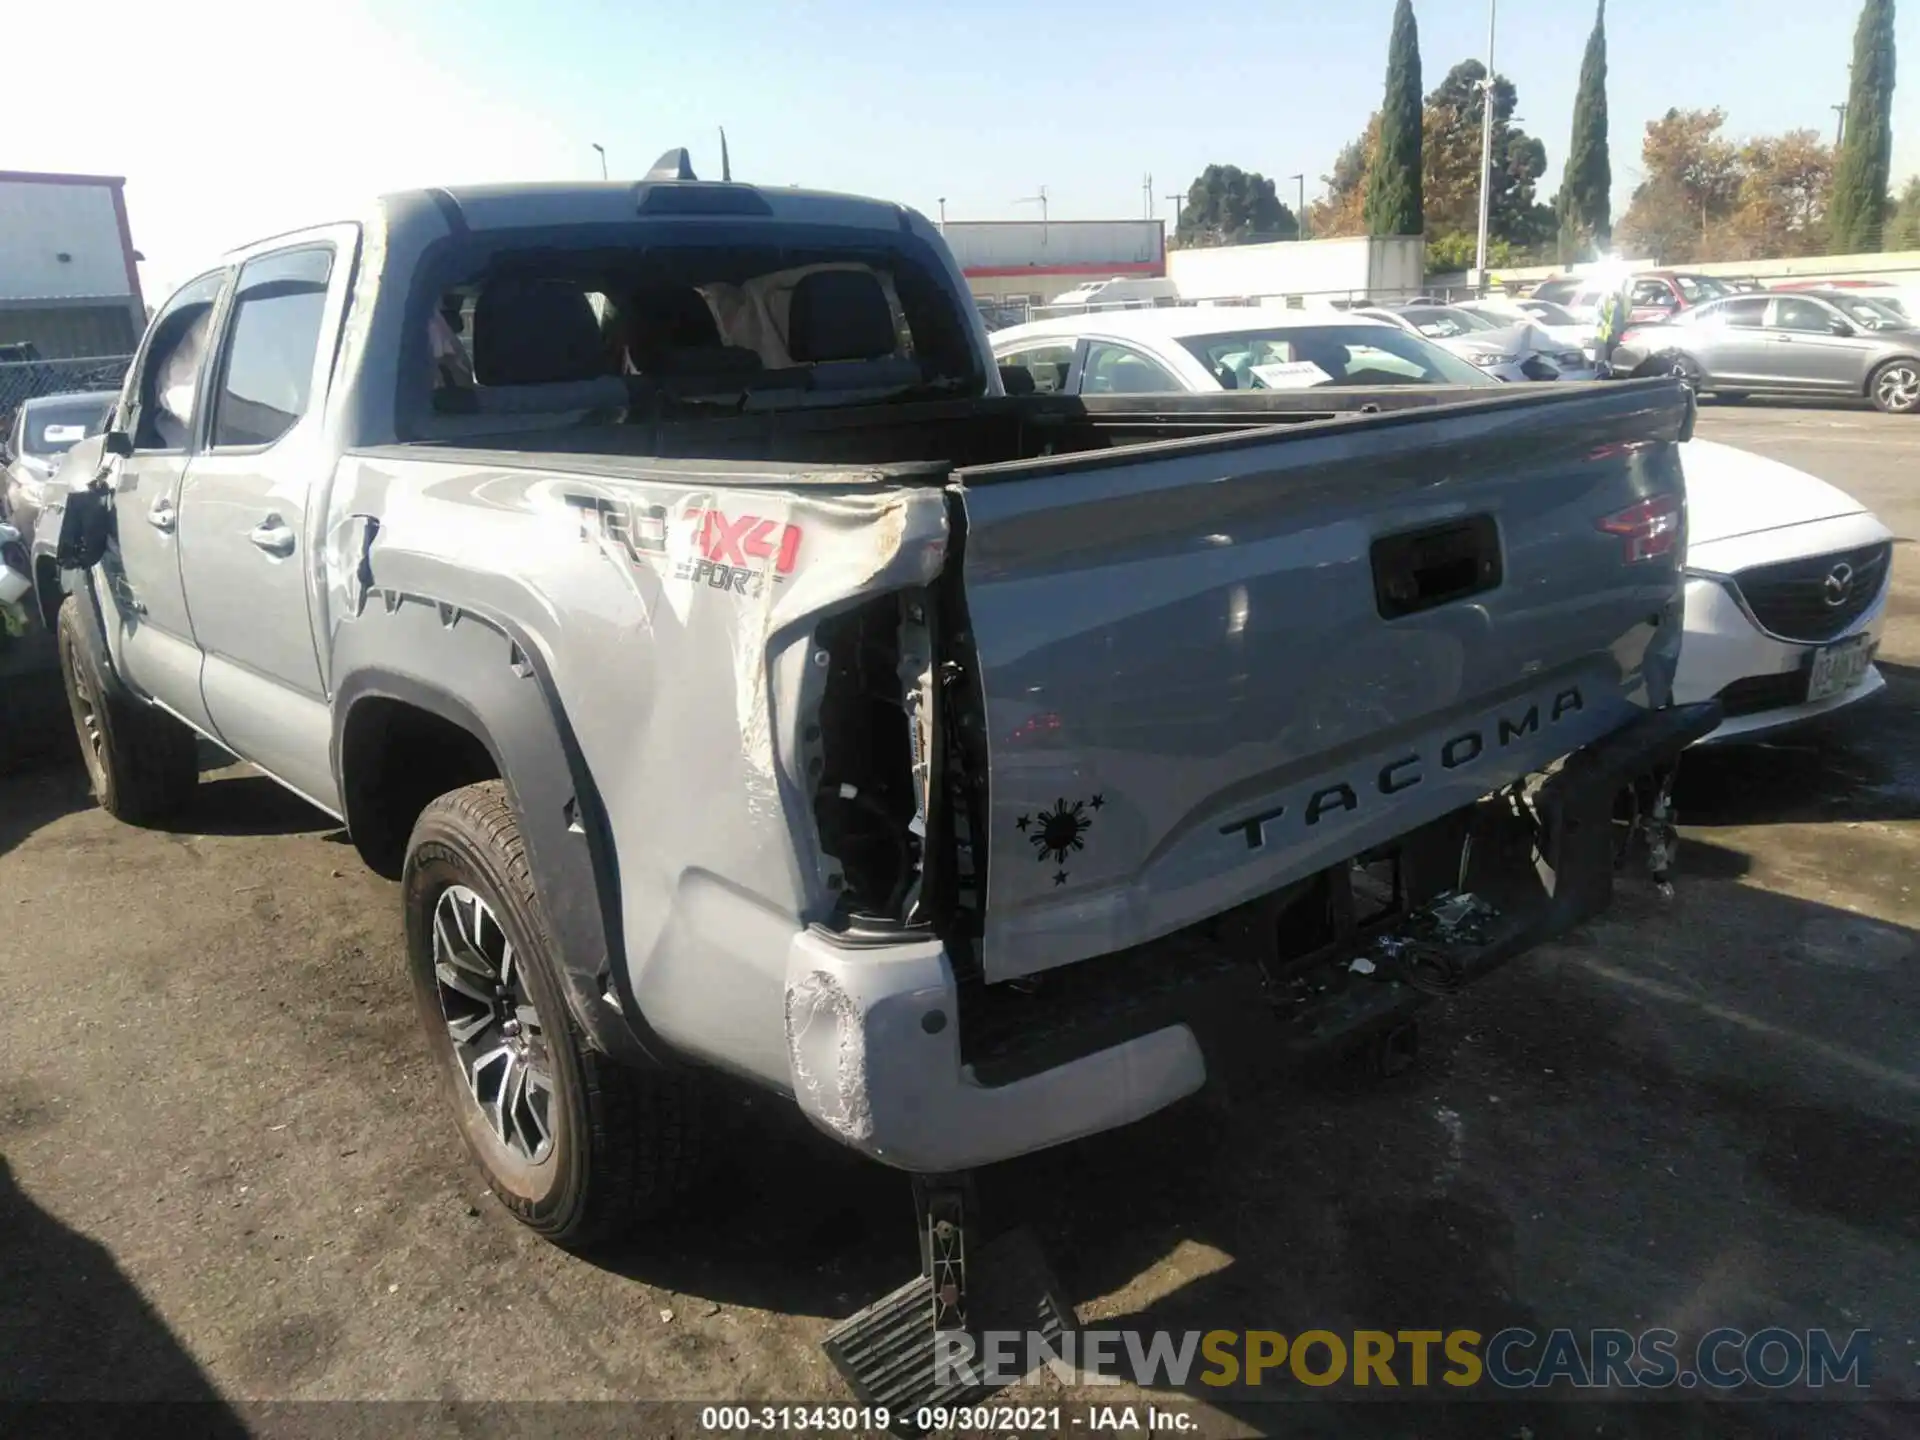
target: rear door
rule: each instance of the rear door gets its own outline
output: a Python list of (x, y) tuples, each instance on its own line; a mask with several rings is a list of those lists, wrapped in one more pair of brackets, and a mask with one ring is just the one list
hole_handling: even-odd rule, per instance
[(1682, 326), (1698, 336), (1695, 357), (1711, 379), (1736, 381), (1758, 385), (1772, 384), (1770, 366), (1775, 354), (1765, 323), (1768, 298), (1757, 296), (1726, 300), (1702, 309)]
[(1401, 834), (1602, 735), (1666, 693), (1677, 652), (1677, 553), (1631, 560), (1622, 537), (1598, 525), (1643, 501), (1676, 508), (1685, 399), (1677, 387), (1624, 384), (1553, 396), (1525, 396), (961, 471), (967, 615), (986, 706), (990, 802), (984, 960), (988, 979), (1006, 979), (1156, 938)]
[(194, 463), (181, 501), (180, 534), (186, 593), (205, 660), (203, 687), (209, 712), (222, 740), (242, 756), (328, 808), (338, 810), (329, 757), (330, 719), (318, 661), (309, 601), (319, 574), (319, 546), (310, 505), (329, 468), (321, 413), (352, 257), (350, 226), (346, 233), (308, 240), (251, 258), (240, 269), (221, 341), (204, 452)]

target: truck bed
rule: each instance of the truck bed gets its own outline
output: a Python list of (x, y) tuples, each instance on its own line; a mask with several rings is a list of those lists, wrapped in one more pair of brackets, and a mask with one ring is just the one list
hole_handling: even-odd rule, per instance
[[(495, 552), (511, 558), (514, 511), (561, 507), (555, 488), (657, 515), (663, 538), (616, 563), (656, 575), (618, 603), (646, 627), (654, 672), (703, 686), (721, 713), (817, 716), (830, 736), (852, 723), (882, 725), (827, 762), (828, 778), (882, 799), (903, 827), (916, 813), (884, 715), (903, 703), (853, 681), (812, 697), (777, 655), (810, 630), (838, 665), (899, 640), (897, 576), (931, 574), (935, 658), (966, 702), (945, 717), (939, 779), (923, 797), (927, 840), (885, 845), (868, 880), (803, 813), (792, 829), (848, 905), (904, 923), (919, 882), (891, 868), (896, 853), (919, 854), (928, 914), (988, 981), (1013, 979), (1168, 936), (1456, 811), (1667, 703), (1679, 645), (1679, 543), (1635, 564), (1600, 522), (1642, 503), (1677, 503), (1692, 405), (1679, 385), (1665, 380), (1599, 386), (1099, 398), (1020, 397), (522, 433), (475, 444), (416, 443), (352, 452), (359, 470), (431, 471), (457, 483), (409, 493), (451, 496), (484, 485)], [(689, 606), (681, 590), (728, 569), (697, 567), (706, 534), (673, 536), (713, 511), (807, 534), (791, 583), (744, 589), (733, 607)], [(726, 774), (742, 765), (740, 743), (669, 706), (645, 751)], [(661, 861), (719, 867), (756, 825), (746, 813), (712, 830), (711, 851)], [(875, 624), (832, 639), (827, 619), (862, 604), (877, 607)], [(907, 545), (934, 547), (930, 571), (905, 557)], [(728, 678), (712, 673), (715, 646), (736, 658)], [(890, 686), (904, 651), (871, 673)]]
[[(1272, 426), (1384, 425), (1440, 407), (1454, 413), (1535, 411), (1596, 398), (1591, 386), (1534, 385), (1509, 389), (1437, 386), (1218, 394), (1084, 397), (1031, 395), (777, 411), (513, 431), (461, 440), (412, 441), (354, 452), (541, 468), (640, 479), (659, 475), (663, 462), (710, 461), (740, 468), (712, 471), (739, 484), (804, 482), (786, 467), (926, 464), (924, 472), (900, 471), (875, 479), (936, 481), (945, 471), (1168, 442), (1215, 439)], [(1673, 381), (1659, 379), (1615, 384), (1605, 393), (1615, 399), (1636, 396), (1625, 408), (1673, 408)], [(846, 476), (828, 475), (827, 483), (845, 483)]]

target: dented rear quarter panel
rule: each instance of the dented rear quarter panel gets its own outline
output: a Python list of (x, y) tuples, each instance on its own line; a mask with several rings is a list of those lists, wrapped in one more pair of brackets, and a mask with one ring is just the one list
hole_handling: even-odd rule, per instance
[[(781, 1007), (786, 952), (794, 932), (829, 911), (795, 719), (812, 667), (810, 632), (821, 617), (871, 594), (926, 582), (941, 568), (947, 540), (945, 497), (939, 484), (901, 484), (871, 469), (787, 471), (665, 462), (624, 478), (457, 454), (439, 460), (408, 446), (353, 453), (342, 461), (329, 497), (323, 627), (329, 656), (403, 597), (506, 622), (536, 650), (612, 828), (629, 980), (651, 1029), (683, 1051), (788, 1085)], [(515, 794), (521, 808), (566, 805), (568, 794)], [(728, 558), (724, 584), (707, 555), (716, 550)], [(360, 566), (367, 516), (379, 526)]]

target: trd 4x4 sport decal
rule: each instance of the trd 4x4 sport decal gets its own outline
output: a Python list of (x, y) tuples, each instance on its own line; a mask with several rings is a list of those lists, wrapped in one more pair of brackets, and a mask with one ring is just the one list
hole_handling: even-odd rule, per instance
[[(689, 510), (679, 519), (692, 528), (692, 554), (676, 562), (673, 577), (744, 596), (758, 595), (769, 575), (777, 584), (795, 570), (802, 534), (800, 527), (751, 514), (732, 516), (718, 509)], [(581, 539), (592, 541), (605, 539), (621, 546), (635, 565), (662, 563), (668, 559), (668, 531), (673, 515), (665, 506), (580, 494), (564, 494), (563, 501), (579, 513)]]

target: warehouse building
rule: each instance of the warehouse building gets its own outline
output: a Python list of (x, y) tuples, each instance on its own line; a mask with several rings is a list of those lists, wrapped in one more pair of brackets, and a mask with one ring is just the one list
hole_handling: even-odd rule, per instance
[(145, 325), (145, 311), (120, 177), (0, 170), (0, 344), (30, 343), (42, 358), (117, 356), (131, 353)]
[(1118, 277), (1164, 277), (1166, 273), (1165, 225), (1158, 219), (1084, 221), (948, 221), (943, 227), (944, 237), (955, 254), (977, 301), (986, 312), (1011, 312), (1009, 318), (1090, 282)]

